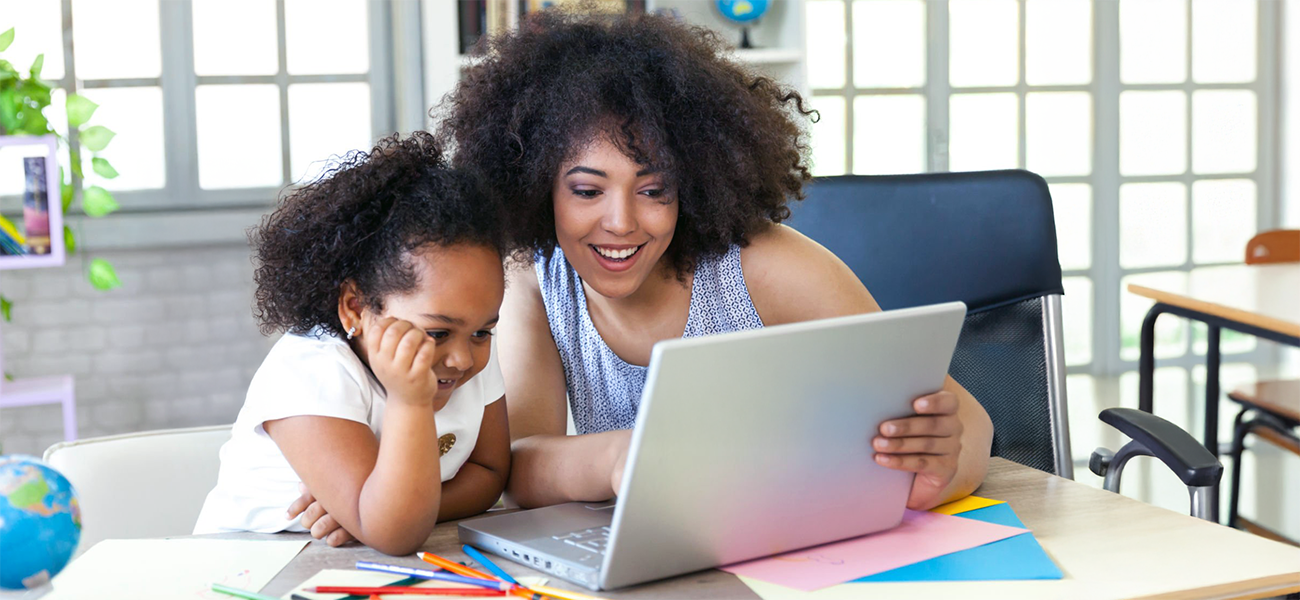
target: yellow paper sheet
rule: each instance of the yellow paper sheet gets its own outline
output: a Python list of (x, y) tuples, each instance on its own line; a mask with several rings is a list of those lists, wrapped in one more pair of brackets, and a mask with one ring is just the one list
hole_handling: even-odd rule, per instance
[(937, 507), (930, 510), (932, 512), (948, 515), (954, 515), (998, 504), (1005, 503), (1004, 501), (985, 498), (972, 495)]
[(42, 600), (54, 600), (117, 597), (135, 600), (229, 600), (229, 596), (210, 591), (212, 583), (218, 583), (257, 592), (275, 577), (306, 545), (307, 541), (192, 539), (141, 539), (137, 540), (104, 540), (70, 563), (66, 569), (52, 580), (53, 591)]
[[(346, 594), (319, 594), (304, 592), (303, 588), (322, 586), (381, 587), (405, 579), (405, 576), (377, 572), (341, 569), (326, 569), (318, 572), (306, 581), (297, 586), (289, 593), (281, 597), (288, 600), (295, 594), (314, 600), (333, 600), (346, 597)], [(473, 588), (474, 586), (463, 586), (453, 583), (434, 581), (425, 581), (412, 587), (460, 587)], [(522, 577), (517, 580), (525, 586), (545, 585), (547, 579), (539, 577)]]

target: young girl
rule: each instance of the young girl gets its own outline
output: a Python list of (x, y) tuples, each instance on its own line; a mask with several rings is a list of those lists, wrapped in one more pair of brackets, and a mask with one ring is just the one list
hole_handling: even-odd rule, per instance
[(256, 373), (229, 440), (222, 448), (219, 481), (204, 505), (194, 533), (307, 531), (335, 546), (354, 539), (388, 554), (410, 554), (426, 540), (436, 522), (480, 513), (494, 504), (505, 486), (510, 460), (503, 382), (494, 357), (492, 338), (504, 292), (499, 215), (475, 190), (469, 177), (447, 169), (433, 138), (422, 131), (406, 139), (386, 138), (369, 153), (354, 153), (324, 179), (293, 192), (254, 232), (257, 312), (264, 333), (286, 331)]

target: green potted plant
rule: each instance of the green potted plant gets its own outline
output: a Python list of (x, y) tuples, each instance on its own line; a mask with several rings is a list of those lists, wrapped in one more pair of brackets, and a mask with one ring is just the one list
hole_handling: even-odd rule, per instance
[[(100, 155), (116, 134), (102, 125), (86, 125), (99, 105), (68, 89), (66, 108), (69, 129), (68, 137), (76, 136), (78, 147), (69, 143), (69, 139), (53, 130), (45, 114), (52, 101), (52, 86), (40, 78), (45, 55), (38, 55), (25, 77), (7, 60), (0, 58), (0, 135), (55, 135), (62, 146), (69, 150), (70, 173), (60, 166), (61, 196), (64, 215), (80, 199), (82, 212), (93, 218), (106, 216), (120, 208), (112, 194), (100, 186), (82, 187), (84, 157), (79, 148), (90, 150), (90, 168), (100, 176), (110, 180), (119, 174), (110, 163)], [(120, 283), (112, 265), (103, 259), (95, 258), (89, 262), (87, 278), (96, 289), (107, 290), (119, 287)], [(72, 230), (65, 225), (63, 234), (67, 254), (73, 254), (76, 248), (76, 239)], [(11, 28), (0, 35), (0, 57), (15, 39), (15, 29)], [(7, 322), (11, 320), (12, 302), (0, 294), (0, 318)]]

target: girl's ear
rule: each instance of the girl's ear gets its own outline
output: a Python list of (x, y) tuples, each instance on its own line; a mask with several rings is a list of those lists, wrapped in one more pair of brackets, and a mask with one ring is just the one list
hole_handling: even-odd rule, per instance
[(341, 284), (338, 305), (338, 317), (344, 331), (348, 333), (349, 338), (353, 337), (362, 333), (362, 302), (360, 294), (354, 281), (348, 280)]

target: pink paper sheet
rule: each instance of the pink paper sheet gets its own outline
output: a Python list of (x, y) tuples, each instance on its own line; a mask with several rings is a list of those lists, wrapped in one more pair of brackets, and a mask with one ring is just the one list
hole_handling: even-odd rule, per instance
[(904, 566), (939, 556), (982, 545), (1027, 532), (1023, 529), (935, 513), (907, 510), (900, 526), (887, 531), (776, 556), (720, 567), (721, 570), (805, 591), (811, 591)]

